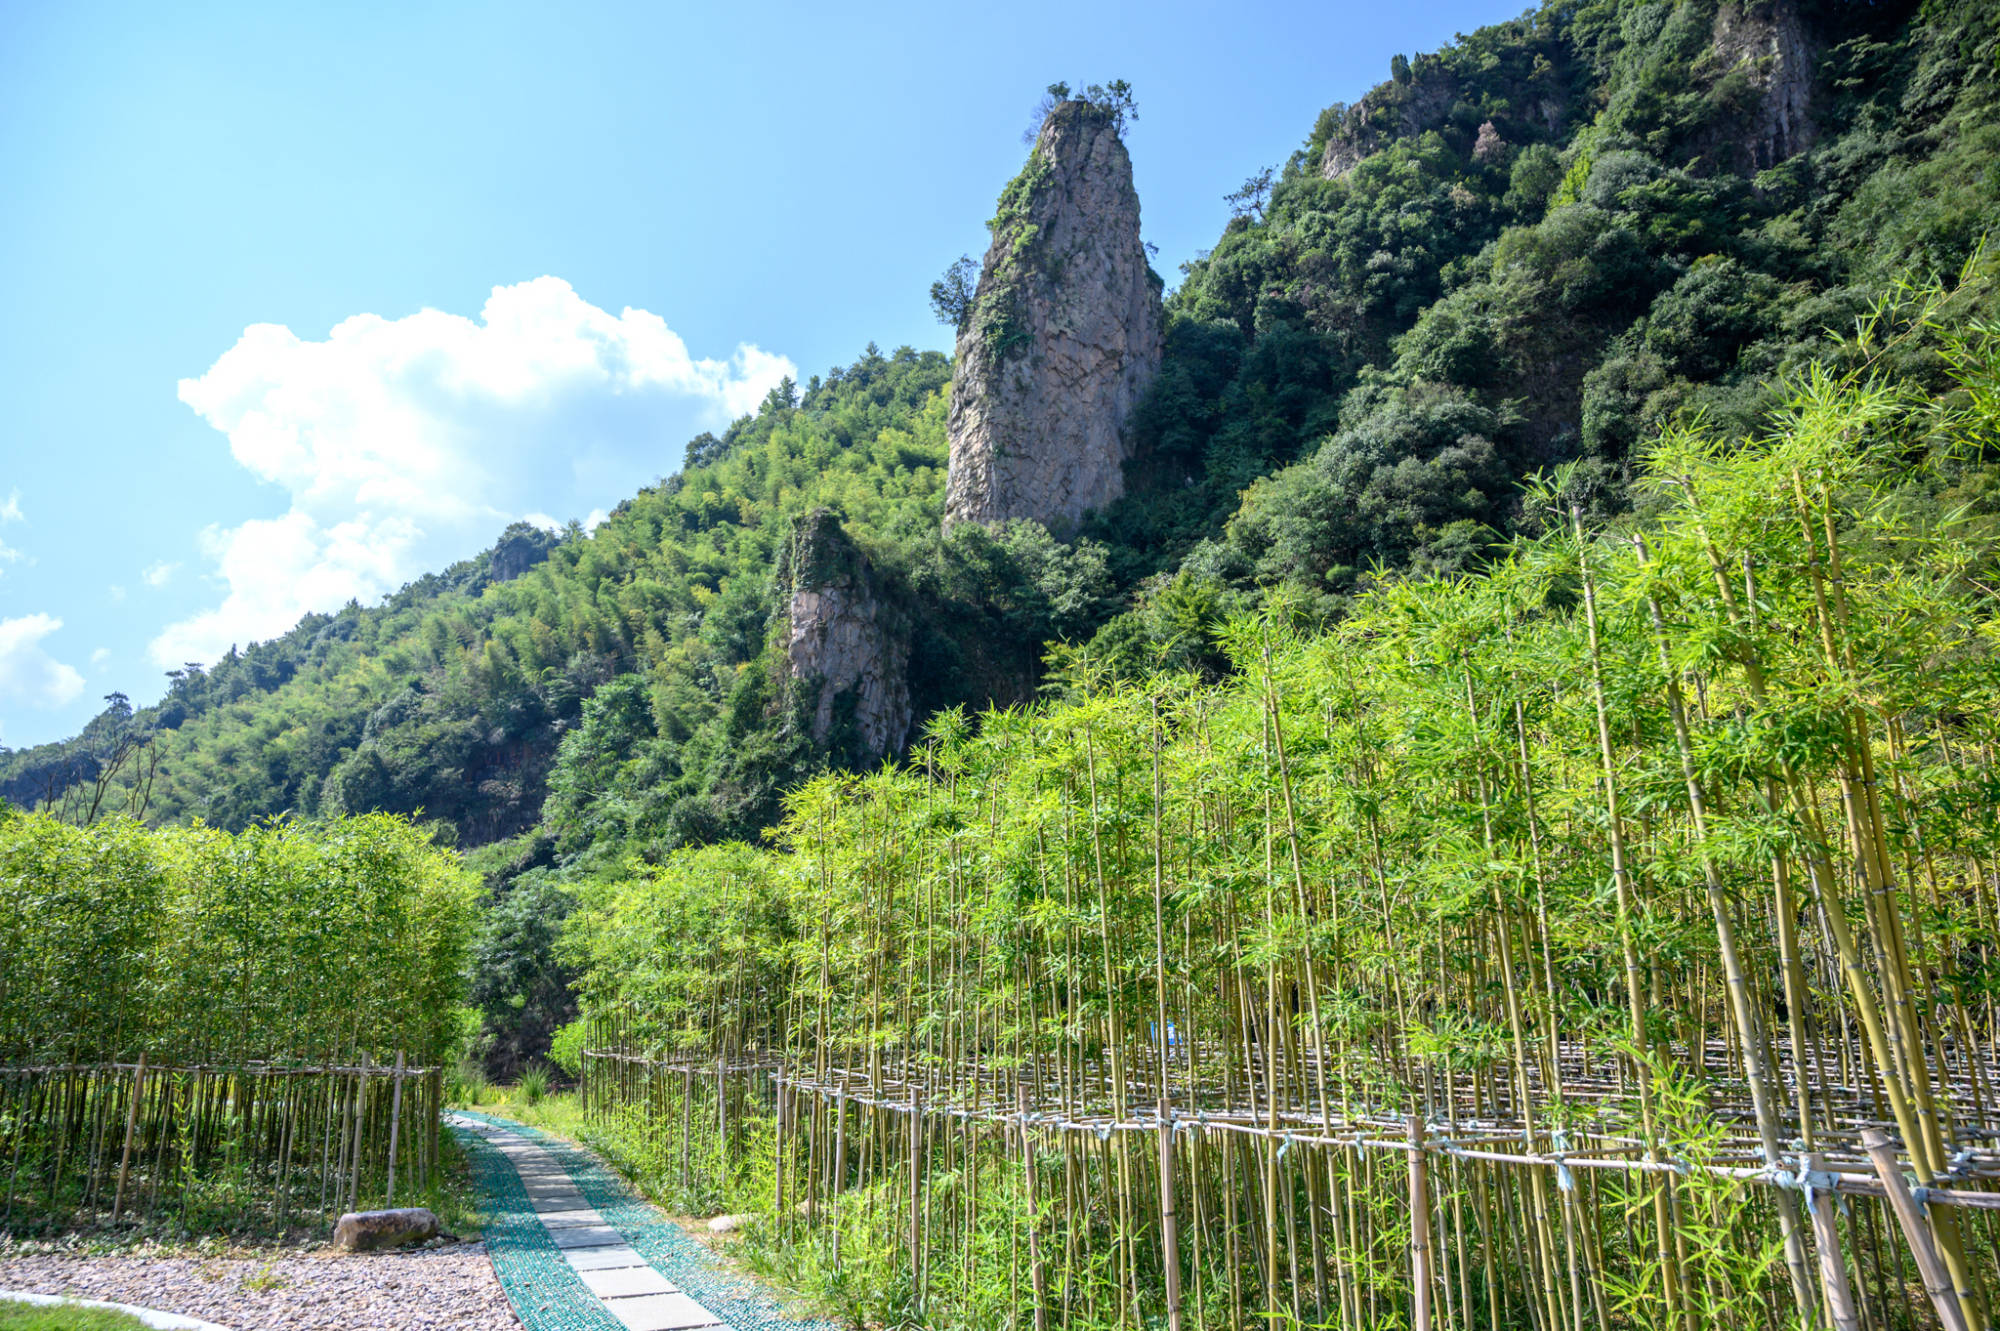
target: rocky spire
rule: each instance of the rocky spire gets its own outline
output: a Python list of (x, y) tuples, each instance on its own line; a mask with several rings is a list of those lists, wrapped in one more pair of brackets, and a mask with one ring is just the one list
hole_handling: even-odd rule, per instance
[(1139, 206), (1116, 112), (1088, 100), (1059, 102), (1046, 118), (1024, 171), (1002, 193), (972, 307), (958, 336), (951, 408), (946, 524), (1032, 519), (1064, 534), (1090, 509), (1103, 507), (1123, 494), (1124, 427), (1159, 367), (1163, 348), (1160, 282), (1151, 272), (1140, 238)]

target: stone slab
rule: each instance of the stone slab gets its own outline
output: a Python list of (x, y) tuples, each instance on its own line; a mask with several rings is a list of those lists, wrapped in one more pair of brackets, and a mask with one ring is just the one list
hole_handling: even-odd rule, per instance
[(598, 1247), (623, 1245), (627, 1242), (617, 1230), (605, 1225), (593, 1225), (573, 1228), (550, 1230), (549, 1235), (556, 1247), (563, 1249)]
[(680, 1292), (675, 1285), (651, 1266), (640, 1266), (579, 1272), (582, 1283), (600, 1298), (608, 1301), (639, 1296)]
[(646, 1266), (645, 1260), (627, 1244), (614, 1247), (600, 1247), (564, 1250), (563, 1256), (572, 1268), (579, 1272)]
[(643, 1259), (586, 1199), (567, 1171), (533, 1141), (511, 1132), (483, 1131), (481, 1135), (506, 1158), (521, 1180), (531, 1204), (551, 1240), (580, 1279), (628, 1331), (729, 1331), (716, 1314), (684, 1293)]
[(720, 1326), (720, 1318), (702, 1305), (682, 1293), (667, 1293), (611, 1300), (605, 1305), (631, 1331), (684, 1331), (691, 1328)]
[[(580, 1190), (575, 1188), (551, 1188), (532, 1189), (529, 1200), (541, 1211), (586, 1209), (589, 1205)], [(551, 1205), (547, 1203), (564, 1203), (560, 1205)]]
[(592, 1225), (603, 1225), (607, 1223), (599, 1212), (588, 1207), (578, 1209), (543, 1212), (539, 1213), (539, 1217), (545, 1227), (551, 1230)]

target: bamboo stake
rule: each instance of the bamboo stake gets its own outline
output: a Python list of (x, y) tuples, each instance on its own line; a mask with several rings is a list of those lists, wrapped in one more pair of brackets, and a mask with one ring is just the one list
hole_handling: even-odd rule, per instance
[(1905, 1182), (1893, 1143), (1885, 1133), (1873, 1128), (1862, 1130), (1860, 1142), (1870, 1157), (1913, 1256), (1926, 1291), (1946, 1331), (1970, 1331), (1952, 1279), (1933, 1241), (1931, 1230)]
[(406, 1064), (404, 1051), (398, 1050), (393, 1077), (393, 1086), (386, 1174), (385, 1207), (393, 1208), (399, 1133), (402, 1113), (403, 1085)]
[(924, 1258), (922, 1246), (922, 1179), (924, 1144), (924, 1121), (922, 1095), (918, 1092), (913, 1094), (910, 1119), (908, 1249), (910, 1255), (912, 1290), (916, 1308), (921, 1315), (924, 1288)]
[(1040, 1200), (1038, 1190), (1038, 1165), (1034, 1141), (1028, 1119), (1028, 1099), (1025, 1085), (1017, 1086), (1017, 1106), (1020, 1117), (1020, 1131), (1028, 1210), (1028, 1241), (1031, 1288), (1033, 1292), (1033, 1317), (1035, 1331), (1047, 1331), (1048, 1296), (1041, 1246)]
[(145, 1076), (146, 1052), (142, 1050), (135, 1070), (132, 1095), (128, 1110), (111, 1223), (116, 1226), (121, 1216)]
[(1432, 1278), (1429, 1239), (1430, 1217), (1424, 1120), (1421, 1114), (1410, 1114), (1408, 1122), (1409, 1146), (1409, 1204), (1412, 1298), (1411, 1331), (1432, 1331)]
[[(1815, 1233), (1822, 1284), (1830, 1322), (1835, 1331), (1860, 1331), (1860, 1323), (1854, 1305), (1836, 1226), (1834, 1197), (1825, 1189), (1816, 1189), (1811, 1192), (1809, 1209)], [(1808, 1178), (1820, 1172), (1821, 1161), (1818, 1156), (1808, 1154), (1801, 1160)]]
[(365, 1126), (362, 1116), (366, 1097), (366, 1085), (369, 1062), (368, 1051), (362, 1049), (359, 1070), (356, 1075), (353, 1096), (350, 1104), (351, 1138), (351, 1160), (346, 1190), (348, 1211), (357, 1209), (362, 1164)]

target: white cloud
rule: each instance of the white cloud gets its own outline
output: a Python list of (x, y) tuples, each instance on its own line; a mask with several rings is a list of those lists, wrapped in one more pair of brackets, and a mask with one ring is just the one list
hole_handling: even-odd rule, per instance
[(122, 585), (112, 584), (107, 587), (108, 596), (115, 603), (122, 603), (126, 598), (126, 590)]
[[(521, 520), (533, 526), (559, 536), (568, 525), (564, 522), (539, 510), (522, 514)], [(580, 523), (587, 535), (608, 520), (608, 512), (600, 506), (592, 509)]]
[(286, 514), (204, 531), (201, 545), (226, 591), (220, 604), (167, 628), (148, 649), (155, 662), (211, 661), (229, 646), (282, 633), (308, 610), (333, 611), (352, 597), (368, 602), (426, 570), (475, 553), (513, 519), (547, 523), (546, 510), (580, 512), (622, 497), (657, 475), (689, 435), (753, 411), (780, 378), (797, 374), (792, 362), (744, 343), (726, 360), (696, 359), (660, 316), (628, 307), (616, 316), (589, 303), (557, 277), (495, 288), (477, 320), (429, 309), (395, 321), (364, 313), (337, 324), (324, 341), (304, 341), (282, 325), (255, 325), (201, 377), (180, 382), (179, 398), (225, 435), (237, 462), (291, 495)]
[(75, 668), (51, 657), (41, 644), (43, 639), (61, 629), (63, 621), (43, 613), (0, 620), (0, 696), (19, 699), (36, 708), (58, 708), (74, 700), (84, 690), (85, 679)]
[[(0, 502), (0, 525), (25, 520), (20, 505), (20, 491), (16, 488), (10, 491), (6, 499)], [(20, 550), (0, 541), (0, 575), (4, 575), (6, 565), (20, 561), (25, 557)]]
[(92, 666), (97, 667), (102, 665), (112, 657), (112, 651), (106, 647), (100, 647), (93, 650), (89, 659)]
[(143, 569), (141, 577), (148, 586), (157, 588), (166, 585), (181, 565), (176, 562), (157, 561)]
[(308, 610), (335, 610), (354, 597), (373, 598), (408, 578), (398, 574), (421, 533), (406, 519), (357, 520), (322, 526), (313, 516), (296, 509), (277, 519), (249, 521), (236, 528), (207, 527), (200, 535), (202, 552), (217, 564), (219, 578), (230, 588), (223, 604), (167, 627), (149, 646), (149, 656), (165, 667), (189, 661), (213, 662), (229, 645), (280, 634)]

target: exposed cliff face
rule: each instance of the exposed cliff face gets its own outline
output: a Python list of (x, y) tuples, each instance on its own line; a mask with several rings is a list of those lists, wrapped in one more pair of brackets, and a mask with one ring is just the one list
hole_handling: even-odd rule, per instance
[(778, 570), (785, 602), (783, 633), (788, 699), (809, 713), (812, 738), (839, 759), (860, 765), (903, 749), (913, 717), (908, 684), (909, 638), (902, 616), (886, 602), (868, 561), (829, 510), (816, 509), (798, 519)]
[[(1706, 43), (1670, 58), (1687, 89), (1709, 95), (1710, 125), (1675, 142), (1669, 154), (1674, 164), (1700, 158), (1704, 170), (1724, 169), (1752, 174), (1808, 149), (1818, 136), (1811, 108), (1816, 65), (1823, 45), (1800, 0), (1721, 0), (1713, 3)], [(1323, 177), (1338, 180), (1389, 143), (1436, 131), (1451, 139), (1472, 133), (1473, 115), (1484, 117), (1473, 143), (1473, 159), (1490, 160), (1477, 149), (1492, 124), (1494, 137), (1516, 145), (1537, 139), (1560, 143), (1570, 127), (1600, 111), (1562, 90), (1567, 59), (1560, 43), (1552, 43), (1527, 67), (1473, 70), (1423, 53), (1341, 112), (1328, 133), (1317, 165)], [(1656, 50), (1663, 37), (1628, 45), (1618, 59), (1635, 65), (1662, 58)], [(1654, 6), (1699, 15), (1695, 6)]]
[(958, 338), (950, 422), (950, 456), (945, 523), (1033, 519), (1060, 533), (1072, 529), (1086, 511), (1104, 506), (1122, 495), (1125, 421), (1156, 374), (1164, 348), (1159, 282), (1146, 263), (1129, 158), (1110, 113), (1085, 101), (1060, 103), (1045, 121), (1026, 167), (1001, 196), (971, 315)]
[(510, 581), (523, 575), (530, 569), (546, 560), (557, 539), (557, 534), (517, 521), (507, 528), (489, 553), (488, 576), (495, 583)]
[(1419, 56), (1408, 81), (1394, 81), (1377, 86), (1348, 109), (1334, 133), (1327, 140), (1319, 166), (1323, 177), (1337, 180), (1348, 173), (1366, 157), (1381, 148), (1390, 136), (1410, 137), (1445, 126), (1459, 93), (1458, 80), (1438, 62)]
[(1741, 156), (1737, 168), (1755, 172), (1810, 148), (1818, 129), (1809, 112), (1817, 50), (1795, 0), (1733, 0), (1720, 6), (1714, 20), (1713, 58), (1719, 82), (1737, 80), (1747, 95), (1737, 98), (1728, 136)]

